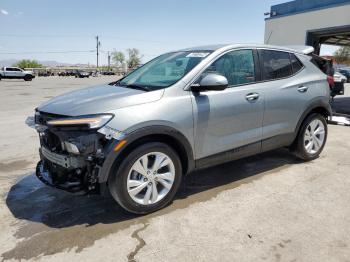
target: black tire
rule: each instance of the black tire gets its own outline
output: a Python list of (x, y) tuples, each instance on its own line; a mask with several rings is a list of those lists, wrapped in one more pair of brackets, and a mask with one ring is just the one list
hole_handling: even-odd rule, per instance
[(30, 75), (25, 75), (24, 77), (24, 81), (32, 81), (32, 76)]
[[(180, 185), (182, 177), (182, 166), (178, 154), (171, 147), (166, 144), (157, 142), (151, 142), (139, 146), (130, 152), (128, 154), (119, 165), (113, 168), (108, 180), (108, 187), (111, 194), (118, 204), (126, 210), (132, 213), (139, 214), (146, 214), (151, 213), (164, 207), (172, 201)], [(160, 152), (166, 154), (173, 162), (175, 169), (175, 178), (172, 186), (169, 192), (164, 198), (153, 204), (143, 205), (138, 203), (131, 198), (127, 190), (127, 181), (130, 170), (135, 162), (142, 156), (151, 152)]]
[[(322, 115), (317, 113), (312, 113), (314, 114), (309, 115), (304, 121), (301, 126), (297, 136), (291, 148), (292, 153), (297, 157), (305, 161), (310, 161), (315, 159), (318, 158), (323, 149), (325, 145), (327, 140), (328, 130), (326, 119)], [(324, 138), (322, 146), (314, 153), (310, 153), (306, 151), (304, 138), (306, 130), (309, 126), (310, 123), (315, 120), (320, 120), (323, 124), (325, 133), (324, 134)]]

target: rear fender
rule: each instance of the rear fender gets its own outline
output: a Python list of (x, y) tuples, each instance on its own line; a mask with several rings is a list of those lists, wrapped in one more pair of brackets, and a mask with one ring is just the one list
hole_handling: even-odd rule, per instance
[(313, 112), (320, 110), (321, 110), (327, 114), (330, 118), (332, 115), (332, 111), (331, 107), (327, 98), (323, 98), (317, 97), (319, 98), (315, 98), (312, 100), (311, 101), (303, 112), (298, 122), (294, 132), (294, 137), (293, 142), (297, 136), (301, 126), (304, 121), (308, 115), (309, 115)]

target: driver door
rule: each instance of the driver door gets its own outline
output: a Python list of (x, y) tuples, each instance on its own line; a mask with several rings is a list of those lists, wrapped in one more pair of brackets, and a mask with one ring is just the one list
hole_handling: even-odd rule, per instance
[(194, 121), (195, 155), (199, 166), (209, 166), (216, 163), (222, 162), (256, 153), (261, 151), (262, 127), (264, 108), (264, 92), (260, 84), (256, 83), (259, 79), (259, 70), (256, 52), (250, 49), (230, 51), (221, 56), (206, 69), (203, 74), (213, 73), (222, 75), (226, 77), (228, 81), (229, 87), (222, 91), (205, 91), (198, 93), (193, 93), (192, 98), (194, 110)]

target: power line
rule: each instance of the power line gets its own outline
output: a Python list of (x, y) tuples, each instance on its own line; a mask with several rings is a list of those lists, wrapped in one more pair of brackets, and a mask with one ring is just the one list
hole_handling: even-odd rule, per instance
[(95, 50), (77, 51), (79, 50), (71, 50), (67, 51), (35, 51), (17, 52), (0, 52), (0, 54), (47, 54), (64, 53), (88, 53), (95, 52)]
[(0, 34), (0, 37), (6, 37), (31, 38), (61, 38), (65, 37), (70, 38), (90, 38), (93, 36), (81, 35), (43, 35), (23, 34)]
[[(51, 34), (46, 35), (42, 35), (42, 34), (38, 35), (26, 34), (0, 34), (0, 37), (8, 37), (29, 38), (92, 38), (92, 36), (90, 35), (49, 35)], [(171, 41), (171, 42), (159, 40), (154, 40), (138, 38), (128, 38), (111, 35), (103, 35), (104, 40), (105, 39), (114, 39), (124, 41), (146, 42), (150, 43), (169, 44), (188, 44), (190, 45), (192, 43), (177, 42)]]

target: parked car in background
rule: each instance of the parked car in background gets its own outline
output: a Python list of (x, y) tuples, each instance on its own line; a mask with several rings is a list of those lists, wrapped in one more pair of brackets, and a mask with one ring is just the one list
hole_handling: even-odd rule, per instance
[(347, 81), (347, 77), (338, 71), (337, 70), (334, 74), (334, 82), (338, 82), (345, 83)]
[(100, 74), (103, 75), (115, 75), (115, 72), (111, 71), (101, 71)]
[(78, 78), (89, 78), (90, 74), (91, 73), (81, 70), (76, 70), (75, 73), (75, 77)]
[(58, 74), (58, 76), (75, 76), (75, 71), (69, 70), (67, 71), (60, 71)]
[(26, 71), (20, 68), (16, 67), (3, 67), (0, 71), (0, 80), (3, 79), (23, 79), (26, 81), (31, 81), (35, 76), (33, 72), (31, 71)]
[(76, 72), (73, 70), (70, 70), (66, 71), (66, 76), (75, 76)]
[(54, 73), (50, 71), (40, 71), (37, 73), (38, 77), (45, 77), (54, 76)]
[(337, 95), (344, 95), (344, 89), (345, 91), (344, 84), (346, 83), (347, 79), (345, 76), (340, 73), (341, 72), (336, 71), (334, 74), (334, 86), (331, 90), (331, 97), (333, 98)]
[(76, 91), (54, 98), (35, 109), (35, 127), (39, 134), (41, 159), (36, 168), (36, 176), (47, 185), (72, 192), (105, 193), (109, 191), (116, 201), (128, 211), (139, 214), (146, 214), (162, 208), (171, 202), (179, 187), (182, 177), (193, 170), (204, 168), (282, 147), (287, 147), (299, 158), (306, 161), (316, 159), (322, 151), (327, 139), (327, 119), (331, 114), (329, 99), (330, 90), (326, 75), (313, 64), (312, 58), (303, 52), (281, 47), (262, 45), (243, 45), (236, 44), (190, 48), (164, 54), (154, 59), (117, 81), (109, 84)]
[(347, 78), (347, 81), (346, 82), (350, 83), (350, 68), (340, 68), (338, 71)]

